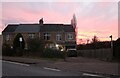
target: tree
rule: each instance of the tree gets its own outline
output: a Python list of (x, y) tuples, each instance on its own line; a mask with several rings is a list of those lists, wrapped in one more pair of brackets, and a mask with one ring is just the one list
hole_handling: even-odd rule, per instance
[(95, 36), (92, 38), (92, 42), (90, 43), (95, 43), (99, 42), (99, 40), (97, 36)]
[(73, 19), (72, 17), (71, 24), (72, 24), (75, 29), (77, 25), (77, 22), (75, 14), (73, 14)]
[(99, 40), (97, 36), (94, 36), (92, 39), (92, 40), (91, 44), (94, 49), (98, 49), (100, 45), (99, 44), (100, 41)]
[(89, 41), (89, 37), (87, 40), (87, 44), (88, 44), (90, 40)]

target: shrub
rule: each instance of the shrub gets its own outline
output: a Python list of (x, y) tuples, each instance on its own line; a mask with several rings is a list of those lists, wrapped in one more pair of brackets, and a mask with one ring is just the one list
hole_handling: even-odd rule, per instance
[(27, 41), (28, 45), (28, 49), (30, 52), (34, 52), (43, 51), (44, 49), (44, 42), (41, 40), (37, 39), (33, 38), (35, 39), (28, 39), (28, 43)]
[(64, 58), (64, 52), (58, 51), (59, 50), (55, 50), (48, 48), (47, 48), (41, 53), (41, 57), (50, 58)]
[(23, 56), (23, 53), (25, 51), (21, 48), (20, 47), (16, 48), (16, 50), (14, 51), (14, 55), (17, 56)]
[(77, 51), (73, 50), (69, 50), (67, 53), (67, 56), (70, 57), (77, 57), (78, 53), (77, 55)]
[(10, 46), (11, 45), (9, 45), (5, 43), (4, 43), (2, 47), (2, 55), (5, 56), (13, 56), (14, 54), (13, 48), (12, 50)]

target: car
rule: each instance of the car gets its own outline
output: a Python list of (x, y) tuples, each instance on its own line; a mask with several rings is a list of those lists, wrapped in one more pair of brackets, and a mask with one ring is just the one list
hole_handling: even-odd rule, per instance
[(67, 52), (67, 56), (70, 57), (77, 57), (78, 53), (77, 53), (76, 49), (68, 49)]

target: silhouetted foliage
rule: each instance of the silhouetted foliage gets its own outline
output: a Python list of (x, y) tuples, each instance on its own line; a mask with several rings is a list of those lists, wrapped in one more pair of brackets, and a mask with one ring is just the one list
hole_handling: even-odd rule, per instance
[(108, 41), (100, 42), (100, 41), (96, 43), (83, 44), (78, 45), (77, 48), (79, 50), (83, 50), (96, 49), (106, 48), (110, 48), (111, 47), (111, 43)]
[(90, 43), (95, 43), (99, 42), (99, 40), (97, 36), (95, 36), (92, 38), (92, 42)]

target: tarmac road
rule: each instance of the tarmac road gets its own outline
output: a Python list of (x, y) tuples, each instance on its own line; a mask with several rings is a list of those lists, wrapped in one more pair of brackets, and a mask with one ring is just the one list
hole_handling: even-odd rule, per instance
[[(31, 75), (33, 77), (31, 78), (35, 77), (33, 78), (40, 78), (39, 76), (47, 77), (52, 76), (51, 78), (55, 77), (58, 78), (62, 78), (66, 77), (71, 78), (77, 78), (75, 77), (80, 78), (84, 78), (82, 77), (87, 78), (118, 78), (120, 77), (110, 76), (112, 77), (98, 74), (95, 74), (83, 72), (68, 71), (64, 69), (65, 70), (58, 68), (56, 68), (48, 66), (41, 65), (37, 66), (35, 65), (22, 63), (7, 61), (2, 61), (2, 78), (23, 78), (24, 75), (24, 78), (30, 78)], [(36, 77), (37, 76), (39, 77)]]
[(2, 75), (5, 76), (80, 76), (81, 74), (80, 73), (66, 72), (63, 71), (59, 69), (55, 69), (47, 67), (37, 67), (32, 65), (19, 63), (16, 62), (4, 61), (2, 63), (3, 68), (2, 66)]

